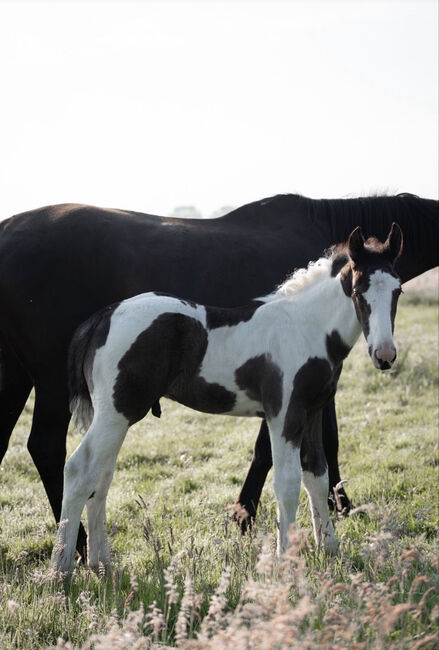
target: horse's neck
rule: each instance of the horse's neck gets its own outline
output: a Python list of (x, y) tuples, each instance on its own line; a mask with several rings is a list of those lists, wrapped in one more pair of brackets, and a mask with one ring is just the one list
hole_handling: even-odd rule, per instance
[(320, 219), (330, 224), (331, 232), (335, 242), (346, 241), (352, 229), (359, 225), (366, 237), (375, 236), (383, 242), (386, 238), (393, 222), (397, 222), (402, 229), (404, 240), (404, 246), (403, 253), (396, 266), (399, 275), (404, 282), (439, 264), (438, 252), (439, 218), (437, 201), (410, 196), (390, 196), (388, 197), (367, 197), (355, 199), (333, 200), (322, 202), (318, 210)]

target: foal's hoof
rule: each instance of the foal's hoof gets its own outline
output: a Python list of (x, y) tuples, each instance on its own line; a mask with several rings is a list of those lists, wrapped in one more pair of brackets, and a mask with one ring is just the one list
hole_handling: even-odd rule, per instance
[(233, 521), (235, 521), (240, 528), (243, 535), (248, 531), (252, 529), (253, 522), (254, 520), (254, 516), (252, 517), (248, 510), (238, 502), (234, 503), (234, 509), (232, 517)]
[(103, 562), (102, 561), (90, 563), (88, 568), (95, 573), (100, 579), (108, 575), (111, 575), (111, 564), (109, 560)]
[(334, 537), (327, 537), (324, 541), (324, 549), (326, 554), (331, 555), (335, 555), (338, 553), (339, 545), (338, 540)]

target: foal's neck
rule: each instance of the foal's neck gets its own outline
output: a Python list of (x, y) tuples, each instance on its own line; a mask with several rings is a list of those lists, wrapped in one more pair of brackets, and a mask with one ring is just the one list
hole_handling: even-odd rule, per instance
[(327, 285), (322, 291), (321, 300), (321, 308), (326, 311), (327, 316), (326, 325), (327, 329), (336, 330), (349, 348), (352, 348), (358, 339), (361, 333), (361, 326), (357, 316), (353, 302), (351, 298), (344, 293), (339, 272), (336, 277), (329, 277)]
[(361, 327), (357, 317), (352, 299), (346, 295), (343, 289), (339, 273), (336, 277), (329, 275), (291, 296), (286, 296), (285, 299), (290, 306), (292, 310), (302, 310), (309, 313), (309, 321), (318, 322), (327, 333), (337, 331), (345, 344), (351, 349), (361, 333)]

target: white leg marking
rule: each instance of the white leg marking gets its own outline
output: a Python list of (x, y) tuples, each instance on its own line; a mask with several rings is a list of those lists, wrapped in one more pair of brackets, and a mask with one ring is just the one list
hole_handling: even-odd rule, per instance
[(329, 512), (327, 503), (329, 484), (327, 471), (321, 476), (316, 476), (311, 472), (307, 471), (303, 471), (303, 481), (308, 494), (312, 515), (314, 535), (318, 549), (322, 546), (326, 552), (333, 554), (337, 551), (338, 545), (331, 522), (329, 518)]
[(87, 500), (88, 532), (88, 559), (89, 565), (93, 570), (98, 571), (100, 563), (108, 567), (110, 560), (110, 556), (106, 524), (106, 500), (108, 492), (114, 472), (115, 464), (115, 458), (111, 468), (110, 464), (102, 473), (100, 477), (95, 491), (93, 497)]
[[(84, 438), (65, 466), (64, 475), (64, 492), (61, 519), (62, 524), (59, 528), (52, 556), (52, 567), (68, 574), (72, 570), (78, 530), (81, 516), (84, 506), (91, 494), (97, 490), (102, 479), (104, 488), (98, 497), (97, 506), (94, 513), (92, 508), (92, 535), (100, 528), (101, 534), (98, 533), (98, 543), (106, 544), (106, 535), (102, 534), (103, 529), (102, 519), (105, 515), (105, 504), (103, 508), (100, 500), (105, 499), (112, 476), (116, 457), (125, 436), (128, 427), (126, 419), (118, 413), (111, 418), (100, 418), (96, 412), (95, 417)], [(92, 538), (90, 544), (94, 557), (103, 558), (108, 556), (108, 549), (99, 549)]]
[(301, 477), (300, 449), (294, 446), (281, 435), (282, 427), (273, 426), (273, 423), (268, 423), (269, 427), (272, 450), (274, 472), (273, 479), (273, 484), (275, 493), (278, 503), (279, 525), (278, 538), (278, 554), (280, 555), (289, 545), (287, 534), (290, 525), (295, 522), (300, 491)]

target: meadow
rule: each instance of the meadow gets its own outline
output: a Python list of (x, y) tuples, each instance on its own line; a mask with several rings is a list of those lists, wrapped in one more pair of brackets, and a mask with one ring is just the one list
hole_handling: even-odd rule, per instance
[[(341, 543), (337, 557), (325, 557), (313, 544), (307, 497), (302, 492), (297, 525), (290, 549), (280, 561), (275, 556), (276, 510), (270, 473), (257, 520), (250, 535), (242, 536), (231, 519), (231, 508), (248, 467), (259, 424), (257, 420), (202, 415), (163, 399), (161, 420), (149, 416), (130, 430), (120, 453), (108, 501), (108, 522), (113, 554), (112, 571), (97, 575), (78, 565), (69, 584), (47, 570), (56, 529), (42, 485), (25, 447), (33, 411), (31, 399), (18, 423), (0, 471), (0, 648), (133, 649), (174, 646), (191, 649), (260, 648), (431, 648), (439, 646), (438, 558), (437, 553), (438, 491), (438, 302), (430, 297), (402, 296), (395, 326), (399, 360), (389, 373), (374, 370), (362, 338), (344, 365), (337, 396), (340, 436), (340, 461), (346, 489), (356, 507), (351, 516), (335, 518), (336, 533)], [(72, 430), (68, 440), (69, 454), (79, 443), (80, 435)]]

